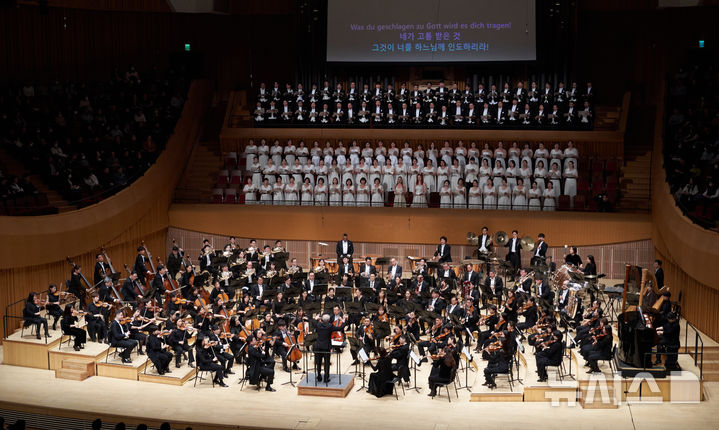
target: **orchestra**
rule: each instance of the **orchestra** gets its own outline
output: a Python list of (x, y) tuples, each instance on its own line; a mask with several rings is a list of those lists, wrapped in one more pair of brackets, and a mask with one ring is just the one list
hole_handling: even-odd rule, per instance
[[(45, 300), (35, 293), (27, 298), (25, 321), (37, 327), (37, 334), (48, 327), (44, 315), (60, 320), (63, 333), (72, 337), (77, 352), (88, 342), (107, 342), (117, 349), (121, 363), (132, 363), (132, 354), (147, 355), (158, 376), (167, 375), (173, 359), (178, 370), (185, 361), (189, 368), (212, 372), (215, 385), (222, 387), (233, 372), (233, 364), (242, 365), (250, 385), (264, 382), (266, 391), (272, 392), (277, 359), (286, 373), (306, 370), (308, 356), (314, 363), (315, 381), (329, 384), (332, 378), (330, 363), (348, 344), (353, 366), (371, 366), (375, 371), (370, 377), (370, 393), (380, 396), (392, 391), (386, 383), (398, 377), (407, 385), (413, 366), (410, 352), (418, 351), (417, 368), (431, 359), (430, 396), (436, 395), (436, 385), (452, 381), (467, 346), (485, 362), (485, 387), (496, 388), (496, 375), (508, 372), (517, 351), (517, 344), (526, 341), (534, 350), (539, 383), (548, 381), (547, 367), (560, 365), (566, 340), (566, 330), (575, 330), (573, 338), (591, 373), (599, 370), (597, 361), (609, 359), (613, 331), (598, 300), (591, 300), (585, 311), (577, 297), (577, 277), (597, 275), (597, 263), (592, 255), (584, 263), (574, 247), (567, 247), (566, 264), (554, 273), (548, 270), (548, 247), (542, 233), (535, 242), (513, 230), (511, 236), (499, 231), (492, 236), (484, 226), (481, 235), (467, 235), (478, 259), (453, 264), (448, 237), (442, 236), (431, 258), (408, 257), (412, 267), (403, 274), (399, 258), (391, 257), (382, 265), (372, 257), (363, 257), (352, 263), (355, 247), (346, 234), (336, 244), (337, 260), (315, 259), (305, 271), (279, 242), (261, 247), (253, 239), (245, 249), (233, 238), (217, 252), (208, 240), (203, 241), (198, 273), (192, 260), (173, 242), (167, 265), (152, 266), (146, 245), (139, 246), (135, 263), (124, 279), (112, 279), (107, 254), (98, 255), (97, 270), (102, 282), (97, 290), (86, 289), (79, 268), (74, 263), (67, 293), (51, 285)], [(668, 352), (667, 365), (676, 366), (676, 316), (660, 305), (666, 318), (657, 320), (662, 341), (657, 351)], [(530, 267), (521, 267), (520, 251), (530, 252)], [(506, 261), (496, 257), (499, 248), (506, 249)], [(80, 300), (89, 293), (92, 301), (83, 308)], [(64, 311), (56, 312), (64, 302)], [(372, 357), (365, 362), (359, 356)]]

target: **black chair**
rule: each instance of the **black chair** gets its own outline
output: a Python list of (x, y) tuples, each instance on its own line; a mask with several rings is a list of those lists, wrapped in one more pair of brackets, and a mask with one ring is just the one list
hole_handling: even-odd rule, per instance
[(394, 377), (391, 381), (393, 385), (393, 390), (396, 400), (398, 400), (398, 396), (397, 385), (401, 385), (399, 386), (401, 387), (403, 392), (403, 396), (407, 396), (405, 391), (403, 382), (401, 377), (397, 376), (398, 377)]
[(456, 384), (457, 369), (455, 367), (451, 372), (449, 382), (444, 383), (440, 382), (434, 384), (437, 391), (437, 395), (439, 396), (441, 392), (441, 388), (445, 387), (448, 396), (448, 400), (451, 404), (451, 394), (449, 388), (450, 383), (454, 386), (455, 394), (458, 400), (458, 392)]
[(609, 367), (613, 374), (616, 370), (614, 363), (614, 357), (616, 356), (617, 346), (618, 345), (614, 345), (611, 351), (611, 355), (609, 358), (599, 359), (597, 361), (598, 363), (602, 361), (604, 361), (608, 362)]
[(560, 362), (558, 365), (547, 365), (546, 368), (556, 368), (556, 372), (558, 377), (560, 381), (561, 382), (565, 376), (570, 376), (571, 378), (571, 375), (567, 375), (564, 364), (564, 360), (566, 349), (566, 344), (562, 342), (562, 352)]
[(201, 384), (204, 379), (211, 379), (212, 383), (212, 387), (214, 388), (215, 384), (214, 378), (203, 378), (203, 374), (210, 373), (210, 375), (212, 375), (212, 371), (208, 370), (202, 370), (199, 365), (196, 365), (196, 374), (194, 378), (192, 379), (194, 380), (193, 387), (196, 387), (198, 379), (199, 379), (200, 383)]

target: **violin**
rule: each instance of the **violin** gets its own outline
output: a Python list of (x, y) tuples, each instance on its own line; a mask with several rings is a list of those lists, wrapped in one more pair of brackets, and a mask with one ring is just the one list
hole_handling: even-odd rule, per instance
[(445, 332), (441, 334), (434, 338), (430, 339), (430, 342), (435, 342), (435, 343), (447, 336), (452, 332), (450, 331), (445, 331)]

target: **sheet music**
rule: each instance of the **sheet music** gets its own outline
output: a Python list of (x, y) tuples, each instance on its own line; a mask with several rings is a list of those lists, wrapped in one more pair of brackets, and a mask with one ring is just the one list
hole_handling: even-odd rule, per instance
[(418, 357), (414, 351), (410, 351), (409, 357), (415, 362), (415, 364), (419, 366), (421, 362), (421, 358), (419, 356)]
[(363, 363), (367, 363), (369, 360), (369, 358), (366, 353), (364, 349), (363, 348), (358, 350), (358, 355)]

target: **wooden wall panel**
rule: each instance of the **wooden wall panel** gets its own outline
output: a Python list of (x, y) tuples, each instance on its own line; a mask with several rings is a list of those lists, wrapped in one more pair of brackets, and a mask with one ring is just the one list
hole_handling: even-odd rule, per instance
[(311, 148), (313, 140), (318, 140), (322, 147), (327, 139), (334, 144), (341, 139), (347, 148), (355, 139), (361, 147), (368, 141), (374, 146), (381, 139), (387, 148), (393, 140), (400, 149), (406, 140), (414, 148), (421, 143), (426, 150), (431, 142), (435, 142), (437, 147), (442, 147), (445, 140), (455, 145), (461, 139), (468, 148), (471, 141), (475, 141), (481, 150), (484, 142), (495, 143), (502, 140), (506, 149), (516, 140), (521, 146), (526, 142), (535, 147), (537, 142), (544, 142), (549, 150), (554, 142), (562, 143), (562, 149), (570, 139), (574, 141), (581, 155), (595, 155), (609, 157), (623, 157), (623, 134), (619, 132), (605, 131), (550, 131), (496, 130), (390, 129), (280, 128), (235, 128), (223, 127), (220, 139), (222, 152), (236, 152), (241, 153), (249, 140), (253, 138), (257, 144), (262, 137), (271, 142), (276, 138), (283, 142), (292, 138), (296, 143), (303, 138), (306, 145)]
[[(650, 239), (632, 242), (580, 247), (578, 250), (579, 256), (594, 255), (598, 266), (598, 273), (605, 273), (609, 279), (624, 279), (625, 263), (648, 267), (653, 260), (653, 246)], [(431, 258), (438, 242), (416, 243), (358, 242), (351, 237), (355, 250), (355, 259), (370, 255), (379, 255), (387, 257), (396, 257), (404, 269), (410, 265), (407, 256), (414, 256)], [(237, 242), (246, 249), (251, 238), (255, 238), (260, 246), (267, 244), (274, 246), (275, 240), (282, 239), (285, 247), (291, 256), (298, 259), (298, 263), (305, 269), (309, 267), (310, 257), (323, 256), (327, 258), (336, 259), (335, 244), (340, 237), (325, 241), (329, 247), (320, 246), (315, 240), (285, 240), (281, 237), (270, 237), (266, 238), (254, 237), (237, 237)], [(164, 251), (169, 252), (172, 246), (172, 238), (176, 239), (176, 243), (184, 249), (194, 262), (199, 255), (202, 241), (207, 238), (218, 251), (229, 241), (229, 235), (192, 231), (174, 227), (169, 227)], [(463, 244), (452, 245), (453, 264), (458, 264), (462, 259), (476, 251), (476, 247)], [(550, 246), (547, 255), (558, 261), (563, 261), (563, 257), (566, 252), (564, 246)], [(530, 253), (524, 252), (521, 259), (525, 266), (529, 266)], [(500, 258), (506, 257), (506, 249), (502, 248), (498, 253)]]
[(64, 259), (68, 255), (85, 268), (85, 272), (91, 281), (95, 255), (104, 244), (117, 270), (121, 270), (123, 262), (132, 265), (137, 247), (143, 239), (153, 254), (164, 248), (171, 196), (187, 161), (185, 154), (189, 153), (198, 135), (199, 123), (196, 119), (203, 115), (212, 97), (211, 83), (204, 81), (197, 81), (192, 84), (189, 96), (173, 135), (157, 161), (143, 176), (126, 189), (100, 203), (72, 212), (48, 216), (28, 217), (0, 217), (0, 240), (4, 245), (0, 250), (0, 310), (4, 312), (8, 304), (26, 296), (29, 291), (38, 291), (46, 289), (49, 283), (60, 283), (69, 278), (70, 266)]
[(383, 243), (436, 243), (441, 235), (447, 236), (450, 244), (464, 245), (466, 233), (481, 231), (482, 226), (487, 226), (491, 232), (502, 230), (509, 232), (516, 228), (522, 236), (528, 235), (534, 237), (540, 232), (544, 232), (550, 245), (574, 244), (580, 246), (608, 244), (650, 239), (651, 230), (650, 216), (641, 214), (504, 211), (492, 211), (445, 209), (314, 207), (179, 204), (173, 204), (169, 211), (170, 226), (194, 231), (242, 237), (255, 237), (269, 239), (276, 237), (291, 240), (336, 241), (346, 231), (353, 241)]

